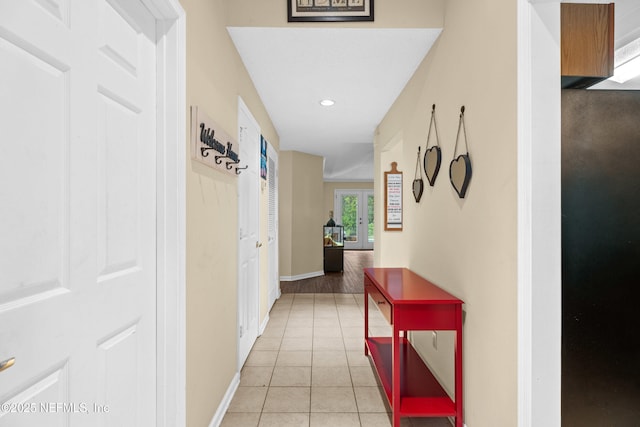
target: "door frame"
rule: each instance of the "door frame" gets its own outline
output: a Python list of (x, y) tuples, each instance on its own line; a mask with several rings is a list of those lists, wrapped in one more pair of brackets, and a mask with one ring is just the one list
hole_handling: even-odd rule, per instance
[(157, 87), (156, 91), (157, 109), (157, 170), (156, 207), (157, 223), (156, 228), (157, 242), (156, 255), (157, 259), (156, 306), (156, 360), (157, 364), (156, 403), (157, 427), (186, 426), (186, 226), (186, 119), (186, 15), (178, 0), (141, 0), (155, 18), (157, 35), (156, 54)]
[[(557, 427), (561, 425), (561, 180), (560, 46), (560, 0), (517, 0), (517, 100), (517, 182), (518, 222), (517, 226), (518, 254), (518, 289), (517, 293), (518, 339), (518, 399), (518, 427), (546, 426)], [(586, 4), (592, 0), (581, 0)]]

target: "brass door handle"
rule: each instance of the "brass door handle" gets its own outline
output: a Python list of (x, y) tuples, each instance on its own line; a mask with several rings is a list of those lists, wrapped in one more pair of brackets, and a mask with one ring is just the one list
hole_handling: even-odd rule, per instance
[(256, 248), (258, 248), (262, 247), (263, 244), (260, 242), (256, 242)]
[(0, 362), (0, 372), (1, 372), (13, 366), (15, 362), (15, 357), (13, 357), (11, 358)]

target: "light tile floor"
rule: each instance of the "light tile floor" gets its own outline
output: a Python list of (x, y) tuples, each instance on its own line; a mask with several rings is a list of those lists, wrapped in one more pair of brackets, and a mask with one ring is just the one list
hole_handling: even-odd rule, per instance
[[(223, 420), (222, 427), (390, 427), (389, 408), (368, 358), (364, 354), (363, 294), (283, 294), (271, 310), (268, 326), (255, 343), (242, 371), (240, 384)], [(424, 418), (403, 418), (402, 427), (451, 427), (448, 419)], [(370, 305), (370, 330), (379, 336), (392, 334), (386, 320)]]

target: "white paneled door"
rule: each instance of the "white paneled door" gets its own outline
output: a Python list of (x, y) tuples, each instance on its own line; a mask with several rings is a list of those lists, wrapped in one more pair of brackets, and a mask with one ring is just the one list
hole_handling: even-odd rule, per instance
[(240, 155), (241, 163), (249, 167), (243, 170), (238, 177), (238, 232), (239, 236), (238, 259), (238, 369), (242, 368), (257, 337), (259, 328), (260, 264), (259, 258), (260, 248), (263, 244), (260, 240), (259, 226), (260, 190), (259, 162), (260, 144), (260, 128), (250, 111), (243, 101), (239, 98), (238, 116)]
[(278, 208), (278, 183), (278, 155), (275, 149), (270, 144), (267, 151), (268, 159), (267, 168), (268, 166), (268, 187), (269, 191), (268, 198), (268, 264), (268, 308), (270, 311), (275, 301), (281, 296), (279, 277), (279, 241), (278, 237), (279, 233)]
[(0, 362), (15, 357), (14, 365), (0, 373), (0, 426), (155, 426), (156, 420), (156, 99), (155, 20), (138, 0), (0, 0), (0, 227)]

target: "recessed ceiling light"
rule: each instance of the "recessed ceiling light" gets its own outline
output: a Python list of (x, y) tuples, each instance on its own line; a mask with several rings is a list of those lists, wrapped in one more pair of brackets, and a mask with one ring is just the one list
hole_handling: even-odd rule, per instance
[(330, 99), (324, 99), (320, 101), (320, 103), (321, 105), (326, 107), (331, 106), (333, 106), (335, 103), (336, 102)]

